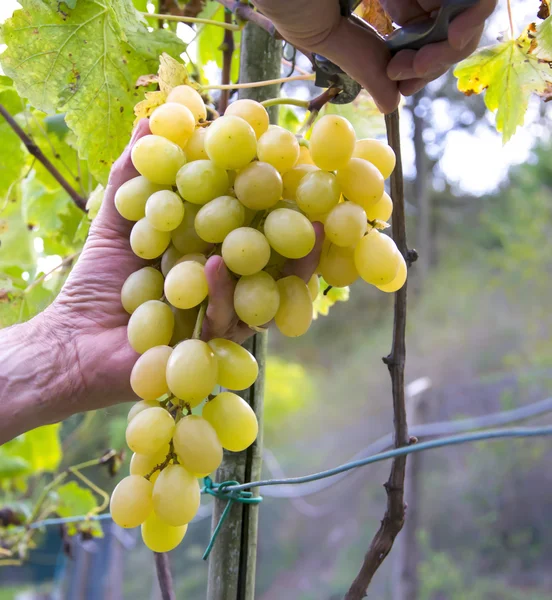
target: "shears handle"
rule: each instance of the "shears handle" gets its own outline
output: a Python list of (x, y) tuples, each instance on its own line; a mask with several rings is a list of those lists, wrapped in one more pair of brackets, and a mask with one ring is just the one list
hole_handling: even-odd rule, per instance
[(404, 49), (410, 49), (417, 50), (428, 44), (440, 42), (447, 39), (449, 26), (452, 20), (467, 9), (477, 4), (479, 0), (443, 0), (440, 8), (435, 18), (417, 23), (398, 29), (385, 38), (385, 42), (389, 49), (394, 54)]

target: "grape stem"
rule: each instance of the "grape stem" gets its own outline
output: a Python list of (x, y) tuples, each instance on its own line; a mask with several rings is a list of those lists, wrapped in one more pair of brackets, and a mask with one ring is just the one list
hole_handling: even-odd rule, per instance
[(238, 31), (241, 29), (239, 25), (231, 23), (222, 22), (209, 19), (176, 15), (143, 12), (141, 13), (144, 17), (167, 21), (173, 21), (194, 24), (198, 24), (218, 26), (230, 31)]
[(201, 336), (203, 325), (204, 320), (208, 303), (207, 300), (201, 304), (196, 321), (192, 336), (192, 339), (199, 339)]
[(297, 106), (303, 108), (308, 109), (309, 105), (309, 101), (295, 98), (280, 97), (278, 98), (271, 98), (260, 103), (266, 108), (278, 105), (290, 105)]
[(210, 85), (201, 88), (201, 91), (233, 89), (245, 89), (261, 87), (272, 85), (281, 84), (294, 81), (298, 81), (315, 80), (315, 74), (308, 74), (306, 75), (299, 75), (268, 80), (256, 82), (251, 82), (239, 84), (217, 85)]

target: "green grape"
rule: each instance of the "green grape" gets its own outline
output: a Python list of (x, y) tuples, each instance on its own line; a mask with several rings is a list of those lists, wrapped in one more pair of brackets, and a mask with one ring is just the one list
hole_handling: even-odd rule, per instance
[(182, 255), (193, 254), (197, 253), (201, 254), (205, 252), (211, 247), (209, 243), (201, 239), (196, 232), (194, 225), (195, 218), (201, 207), (201, 206), (189, 203), (185, 203), (185, 207), (184, 218), (182, 222), (176, 229), (171, 232), (171, 236), (172, 242), (175, 247)]
[[(134, 453), (132, 455), (129, 467), (129, 471), (131, 475), (139, 475), (143, 477), (151, 473), (156, 466), (162, 464), (166, 459), (170, 450), (169, 444), (155, 454), (149, 455)], [(157, 471), (151, 475), (150, 480), (153, 484), (160, 471)]]
[(182, 466), (195, 475), (204, 477), (215, 471), (222, 462), (223, 453), (221, 444), (213, 427), (202, 416), (194, 415), (189, 415), (184, 417), (178, 422), (173, 439), (174, 448)]
[(221, 253), (225, 263), (230, 270), (239, 275), (251, 275), (260, 271), (265, 267), (269, 260), (270, 256), (270, 246), (265, 236), (257, 230), (249, 227), (241, 227), (229, 233), (222, 243), (222, 248)]
[(332, 243), (338, 246), (346, 247), (351, 246), (356, 246), (367, 230), (367, 219), (366, 214), (363, 208), (355, 203), (347, 202), (343, 202), (334, 207), (327, 216), (325, 222), (325, 234), (327, 239)]
[(203, 127), (199, 127), (195, 129), (186, 146), (185, 152), (188, 162), (191, 162), (199, 160), (207, 160), (208, 158), (205, 148), (205, 136), (207, 129)]
[(130, 449), (134, 452), (147, 455), (158, 454), (169, 442), (174, 434), (175, 424), (174, 420), (170, 413), (162, 407), (158, 406), (144, 410), (137, 414), (127, 426), (126, 433), (126, 442)]
[(153, 508), (158, 517), (170, 525), (176, 527), (185, 525), (191, 521), (199, 509), (200, 501), (200, 489), (198, 480), (181, 465), (175, 464), (166, 467), (160, 474), (153, 487)]
[(145, 217), (136, 222), (133, 227), (130, 234), (130, 244), (131, 248), (136, 255), (144, 259), (149, 260), (159, 257), (165, 251), (169, 244), (171, 239), (170, 233), (165, 231), (160, 231), (154, 228)]
[(253, 129), (257, 138), (258, 138), (269, 128), (269, 117), (268, 113), (262, 104), (250, 99), (239, 99), (228, 106), (224, 114), (226, 116), (236, 116), (246, 120)]
[(385, 221), (385, 222), (389, 221), (393, 211), (393, 203), (391, 198), (387, 192), (384, 192), (380, 200), (375, 204), (369, 207), (366, 213), (367, 218), (371, 221), (378, 220)]
[(136, 402), (135, 402), (129, 411), (127, 418), (127, 424), (138, 414), (143, 411), (149, 408), (160, 407), (159, 403), (155, 400), (141, 400)]
[(340, 247), (325, 240), (322, 250), (318, 270), (320, 274), (329, 285), (340, 288), (348, 286), (358, 279), (359, 274), (355, 265), (354, 254), (354, 247)]
[(341, 193), (334, 174), (319, 170), (305, 175), (298, 186), (296, 194), (296, 200), (297, 204), (301, 210), (310, 215), (315, 214), (327, 213), (338, 204)]
[(328, 171), (333, 171), (344, 167), (348, 162), (352, 156), (355, 145), (355, 132), (348, 120), (338, 115), (328, 114), (319, 119), (314, 125), (311, 134), (309, 142), (309, 148), (312, 159), (319, 168)]
[(264, 271), (268, 273), (276, 280), (280, 277), (287, 260), (286, 258), (282, 256), (273, 249), (271, 249), (271, 256), (267, 265), (264, 270)]
[(204, 266), (207, 262), (207, 258), (204, 254), (196, 253), (190, 253), (182, 256), (176, 261), (176, 264), (179, 264), (183, 262), (187, 262), (191, 261), (196, 262)]
[(168, 345), (173, 333), (174, 325), (174, 317), (169, 306), (158, 300), (149, 300), (138, 307), (131, 316), (127, 328), (128, 339), (132, 348), (140, 354), (155, 346)]
[(295, 136), (290, 132), (279, 126), (271, 125), (266, 132), (262, 134), (258, 141), (257, 148), (257, 154), (260, 161), (271, 164), (274, 167), (282, 174), (291, 169), (295, 166), (298, 160), (300, 151), (298, 142)]
[(130, 380), (131, 387), (136, 395), (145, 400), (154, 400), (169, 392), (165, 376), (166, 366), (172, 350), (170, 346), (163, 345), (151, 348), (139, 357), (131, 371)]
[(149, 181), (141, 175), (126, 182), (119, 187), (115, 195), (114, 201), (117, 211), (126, 219), (132, 221), (137, 221), (145, 217), (145, 207), (147, 199), (154, 193), (168, 188), (165, 186), (156, 184)]
[(299, 185), (305, 176), (310, 173), (318, 170), (317, 166), (310, 164), (297, 164), (295, 167), (284, 173), (282, 177), (283, 183), (283, 198), (296, 201), (296, 193)]
[(356, 141), (355, 147), (353, 153), (353, 157), (360, 158), (368, 161), (374, 165), (381, 173), (384, 179), (389, 178), (395, 167), (396, 161), (396, 157), (394, 151), (387, 143), (374, 139), (362, 139)]
[(244, 207), (237, 199), (232, 196), (221, 196), (202, 206), (195, 219), (195, 228), (198, 235), (204, 240), (211, 243), (221, 243), (230, 232), (242, 226), (245, 219), (245, 211)]
[(176, 175), (179, 170), (186, 162), (186, 157), (182, 149), (174, 143), (163, 137), (155, 135), (146, 135), (138, 140), (133, 147), (131, 153), (132, 162), (137, 171), (153, 183), (167, 185), (174, 185), (176, 181)]
[(218, 166), (223, 169), (232, 170), (242, 169), (254, 159), (256, 154), (257, 142), (255, 132), (248, 122), (238, 116), (224, 116), (217, 119), (209, 126), (205, 138), (205, 149), (210, 159)]
[(400, 260), (398, 270), (396, 275), (393, 280), (389, 283), (384, 285), (380, 285), (376, 286), (380, 290), (388, 293), (392, 293), (397, 291), (402, 288), (407, 278), (407, 268), (406, 263), (400, 252), (399, 255), (402, 260)]
[(296, 166), (307, 164), (316, 166), (312, 159), (310, 151), (308, 147), (300, 144), (300, 149), (299, 158), (296, 164)]
[(121, 302), (125, 310), (131, 315), (140, 305), (149, 300), (158, 300), (162, 297), (164, 280), (163, 275), (157, 270), (152, 267), (145, 267), (133, 273), (126, 279), (121, 290)]
[(164, 190), (155, 193), (149, 198), (146, 204), (146, 218), (152, 227), (160, 231), (168, 232), (174, 230), (183, 221), (185, 208), (182, 199), (174, 192), (168, 190)]
[(166, 298), (172, 306), (182, 309), (190, 309), (200, 304), (208, 296), (208, 286), (203, 265), (195, 261), (186, 261), (176, 264), (166, 277), (164, 289)]
[(222, 392), (206, 403), (203, 409), (203, 416), (214, 428), (223, 447), (229, 451), (238, 452), (245, 450), (255, 441), (258, 433), (258, 424), (256, 416), (251, 407), (239, 396), (231, 392)]
[(216, 385), (218, 368), (216, 357), (210, 347), (205, 342), (195, 339), (189, 339), (182, 342), (175, 347), (167, 364), (166, 376), (170, 391), (178, 398), (192, 407), (197, 406), (209, 394)]
[(161, 136), (173, 142), (182, 148), (184, 148), (195, 129), (196, 123), (195, 118), (190, 109), (181, 103), (171, 102), (167, 102), (154, 110), (149, 119), (149, 123), (152, 134)]
[(241, 203), (248, 208), (255, 210), (264, 210), (276, 204), (282, 195), (283, 185), (281, 176), (273, 166), (265, 162), (256, 161), (247, 166), (237, 174), (234, 184), (234, 190)]
[(314, 302), (317, 298), (319, 294), (320, 290), (320, 283), (319, 278), (317, 274), (313, 274), (309, 280), (308, 285), (309, 292), (311, 297), (311, 301)]
[(303, 257), (310, 253), (314, 246), (316, 238), (314, 228), (308, 218), (296, 211), (282, 208), (270, 212), (265, 221), (264, 226), (264, 233), (271, 247), (284, 257), (295, 259)]
[(152, 494), (153, 490), (153, 486), (151, 482), (140, 476), (136, 475), (130, 475), (121, 480), (112, 493), (110, 503), (110, 508), (111, 516), (114, 522), (121, 527), (126, 528), (133, 528), (142, 524), (147, 518), (153, 510)]
[(173, 346), (186, 339), (191, 338), (195, 327), (199, 310), (199, 307), (186, 310), (178, 309), (174, 307), (171, 307), (175, 320), (173, 335), (170, 341), (170, 345)]
[[(397, 248), (395, 243), (389, 236), (382, 234), (376, 229), (372, 229), (367, 235), (362, 238), (355, 250), (354, 255), (355, 266), (360, 276), (367, 282), (377, 286), (381, 286), (391, 283), (397, 274), (402, 257)], [(329, 282), (324, 275), (325, 279)]]
[(346, 165), (338, 170), (336, 175), (337, 181), (344, 196), (349, 200), (358, 204), (367, 210), (381, 199), (384, 192), (384, 180), (380, 172), (369, 162), (359, 158), (352, 158)]
[(178, 546), (184, 538), (187, 531), (188, 526), (184, 525), (176, 527), (170, 525), (166, 523), (152, 510), (148, 517), (141, 526), (141, 533), (142, 539), (147, 548), (152, 551), (158, 553), (169, 552)]
[(220, 386), (233, 390), (243, 390), (248, 388), (256, 381), (258, 374), (258, 365), (254, 356), (244, 348), (235, 342), (222, 338), (215, 338), (208, 342), (217, 359), (218, 365), (218, 375), (217, 382)]
[(252, 275), (241, 277), (236, 286), (234, 294), (234, 308), (239, 318), (247, 324), (251, 326), (260, 326), (265, 324), (272, 320), (277, 312), (280, 301), (278, 287), (275, 281), (268, 273), (262, 271)]
[(178, 103), (183, 105), (189, 109), (197, 122), (206, 120), (207, 114), (206, 108), (200, 94), (193, 88), (187, 85), (179, 85), (172, 89), (169, 93), (166, 100), (167, 103)]
[(307, 285), (303, 280), (296, 276), (288, 276), (277, 281), (280, 297), (280, 302), (278, 310), (275, 316), (275, 323), (281, 333), (288, 337), (297, 337), (306, 333), (311, 325), (313, 314), (312, 299)]
[(174, 245), (170, 244), (166, 251), (163, 254), (161, 260), (161, 272), (165, 278), (170, 270), (182, 256), (182, 255)]
[(210, 160), (198, 160), (187, 164), (183, 168), (179, 170), (176, 179), (176, 184), (179, 192), (183, 199), (193, 204), (203, 205), (217, 197), (224, 195), (228, 189), (228, 177), (226, 171)]

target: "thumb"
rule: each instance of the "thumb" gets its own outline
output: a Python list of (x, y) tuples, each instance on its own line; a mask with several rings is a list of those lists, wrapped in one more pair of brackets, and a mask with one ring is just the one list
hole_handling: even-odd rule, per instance
[(372, 96), (377, 105), (382, 112), (387, 114), (396, 109), (399, 103), (400, 97), (397, 83), (389, 79), (386, 71), (388, 63), (391, 57), (389, 51), (382, 40), (373, 32), (355, 24), (342, 17), (338, 25), (333, 31), (316, 50), (343, 69), (347, 74), (363, 86)]

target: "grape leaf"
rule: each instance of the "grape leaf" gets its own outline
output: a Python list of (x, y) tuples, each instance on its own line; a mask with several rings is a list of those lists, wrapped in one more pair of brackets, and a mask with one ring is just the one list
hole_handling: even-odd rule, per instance
[(324, 293), (330, 285), (320, 276), (320, 292), (313, 303), (313, 318), (316, 319), (320, 315), (327, 316), (331, 307), (338, 301), (349, 301), (349, 287), (345, 287), (341, 288), (331, 287), (327, 293)]
[(8, 442), (2, 446), (2, 450), (5, 456), (16, 457), (26, 462), (27, 466), (26, 473), (35, 475), (45, 472), (54, 472), (58, 467), (61, 461), (62, 455), (61, 445), (59, 437), (60, 424), (54, 424), (37, 428), (27, 432)]
[(0, 447), (0, 480), (5, 479), (10, 479), (28, 474), (31, 470), (28, 462), (23, 458), (19, 456), (12, 456), (5, 451), (4, 447)]
[(56, 490), (59, 502), (56, 512), (62, 517), (68, 517), (84, 515), (88, 514), (98, 506), (95, 498), (90, 489), (81, 487), (75, 480), (61, 486)]
[[(0, 236), (0, 271), (4, 271), (6, 267), (16, 266), (21, 269), (28, 271), (34, 268), (36, 258), (33, 243), (33, 237), (27, 226), (24, 216), (21, 199), (20, 186), (15, 186), (10, 195), (4, 209), (0, 213), (2, 218), (6, 223), (4, 231)], [(0, 127), (0, 137), (2, 134)]]
[(496, 128), (501, 132), (504, 144), (512, 137), (519, 126), (523, 124), (530, 96), (534, 93), (548, 98), (552, 81), (552, 72), (550, 68), (550, 62), (552, 58), (552, 24), (549, 17), (538, 29), (532, 23), (519, 38), (505, 42), (493, 47), (484, 48), (459, 64), (453, 73), (458, 78), (458, 89), (467, 95), (485, 93), (485, 104), (489, 110), (496, 113)]
[(160, 29), (149, 32), (130, 0), (80, 0), (74, 10), (61, 11), (58, 0), (21, 0), (24, 9), (16, 11), (3, 25), (3, 38), (7, 48), (0, 58), (3, 69), (13, 80), (20, 95), (28, 98), (32, 105), (47, 113), (66, 111), (66, 123), (76, 133), (80, 157), (89, 160), (90, 170), (99, 181), (105, 183), (111, 165), (127, 143), (132, 126), (134, 104), (143, 97), (143, 92), (134, 88), (139, 75), (156, 71), (159, 54), (164, 51), (177, 57), (186, 47), (172, 32)]

